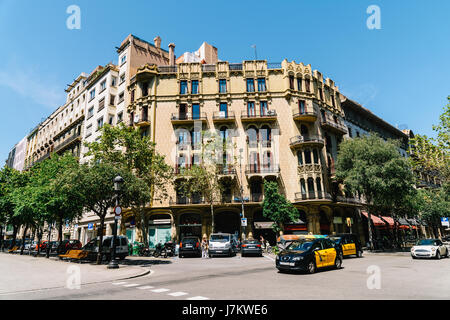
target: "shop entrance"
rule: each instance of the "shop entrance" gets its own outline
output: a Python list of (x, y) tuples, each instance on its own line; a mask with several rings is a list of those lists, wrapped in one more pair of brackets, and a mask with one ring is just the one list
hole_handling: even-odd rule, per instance
[(238, 213), (232, 212), (220, 212), (222, 213), (217, 213), (214, 218), (215, 228), (214, 232), (228, 233), (233, 234), (240, 234), (240, 217)]
[(156, 244), (160, 243), (163, 244), (172, 240), (171, 219), (170, 215), (164, 214), (157, 214), (159, 215), (154, 215), (150, 217), (149, 226), (148, 239), (149, 237), (149, 248), (155, 248)]
[(259, 210), (254, 213), (253, 221), (253, 238), (257, 240), (260, 240), (261, 236), (271, 244), (272, 246), (276, 244), (276, 234), (272, 227), (273, 223), (271, 220), (263, 216), (262, 210)]

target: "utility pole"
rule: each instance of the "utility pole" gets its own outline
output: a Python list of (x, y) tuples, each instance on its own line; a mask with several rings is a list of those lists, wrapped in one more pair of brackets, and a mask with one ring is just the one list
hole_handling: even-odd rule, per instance
[(255, 60), (259, 60), (257, 58), (257, 52), (256, 45), (253, 45), (250, 47), (254, 48), (255, 52)]
[[(243, 191), (243, 183), (242, 164), (242, 156), (243, 148), (240, 148), (239, 153), (240, 151), (240, 169), (241, 181), (240, 185), (241, 201), (241, 207), (242, 217), (240, 218), (245, 218), (244, 206)], [(241, 234), (242, 240), (245, 240), (245, 227), (242, 227), (242, 219), (241, 222)]]

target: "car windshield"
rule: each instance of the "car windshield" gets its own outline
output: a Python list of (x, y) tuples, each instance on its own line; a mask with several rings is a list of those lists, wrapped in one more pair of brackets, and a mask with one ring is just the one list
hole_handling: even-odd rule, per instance
[(217, 242), (226, 242), (230, 241), (230, 236), (228, 235), (221, 235), (215, 234), (217, 235), (211, 235), (210, 237), (210, 241)]
[(295, 251), (306, 251), (310, 249), (313, 243), (313, 240), (307, 239), (300, 239), (302, 240), (297, 240), (292, 242), (288, 247), (287, 249)]
[(330, 241), (331, 240), (336, 243), (339, 244), (341, 242), (342, 238), (340, 237), (330, 237)]
[(417, 245), (435, 245), (435, 240), (431, 239), (421, 239), (423, 240), (419, 240), (417, 243)]

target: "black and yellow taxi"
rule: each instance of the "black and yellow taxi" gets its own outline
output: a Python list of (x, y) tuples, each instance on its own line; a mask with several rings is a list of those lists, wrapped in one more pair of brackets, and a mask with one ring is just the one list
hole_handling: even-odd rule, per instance
[(280, 272), (287, 271), (305, 271), (309, 273), (314, 273), (319, 269), (333, 267), (337, 269), (340, 269), (342, 265), (342, 255), (338, 249), (336, 249), (334, 244), (328, 237), (317, 235), (307, 235), (295, 240), (284, 250), (277, 255), (276, 260), (276, 267)]
[(357, 235), (348, 233), (342, 233), (338, 234), (330, 235), (329, 237), (335, 244), (342, 251), (343, 257), (348, 257), (354, 255), (359, 258), (363, 256), (363, 251), (361, 243)]

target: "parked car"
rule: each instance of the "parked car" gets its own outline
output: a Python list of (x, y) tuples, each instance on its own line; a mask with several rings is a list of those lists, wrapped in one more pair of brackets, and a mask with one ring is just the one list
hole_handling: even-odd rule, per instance
[(201, 247), (201, 242), (199, 237), (193, 236), (186, 236), (188, 237), (184, 237), (180, 243), (179, 247), (178, 252), (179, 257), (182, 258), (188, 255), (196, 256), (200, 257), (202, 256)]
[(57, 249), (58, 254), (65, 254), (67, 251), (72, 250), (78, 250), (82, 248), (82, 243), (78, 240), (64, 240), (60, 242)]
[(235, 256), (238, 250), (236, 241), (233, 239), (231, 234), (227, 233), (214, 233), (210, 235), (209, 243), (209, 247), (208, 251), (209, 257), (214, 257), (212, 256), (220, 255)]
[(348, 234), (343, 233), (341, 234), (336, 234), (329, 237), (341, 251), (343, 255), (343, 257), (347, 257), (353, 255), (359, 258), (361, 258), (363, 254), (363, 251), (361, 243), (356, 234)]
[(319, 269), (333, 267), (339, 270), (342, 266), (342, 255), (329, 238), (317, 237), (313, 235), (309, 235), (294, 241), (284, 250), (277, 255), (276, 260), (276, 267), (280, 272), (289, 271), (305, 271), (311, 274), (316, 272)]
[(441, 257), (449, 257), (449, 251), (447, 247), (443, 244), (441, 240), (437, 239), (423, 239), (418, 241), (416, 245), (411, 248), (411, 255), (413, 259), (420, 258), (432, 258), (441, 259)]
[(263, 256), (262, 245), (260, 241), (252, 239), (248, 239), (250, 240), (246, 240), (242, 241), (241, 246), (241, 256), (243, 257), (248, 255), (252, 255)]
[[(126, 236), (122, 236), (118, 235), (120, 236), (116, 236), (116, 258), (123, 259), (128, 255), (128, 239)], [(88, 258), (95, 260), (97, 256), (98, 252), (98, 239), (93, 239), (85, 245), (82, 249), (89, 252)], [(107, 260), (109, 260), (113, 245), (112, 240), (113, 236), (103, 236), (103, 247), (102, 251)]]

